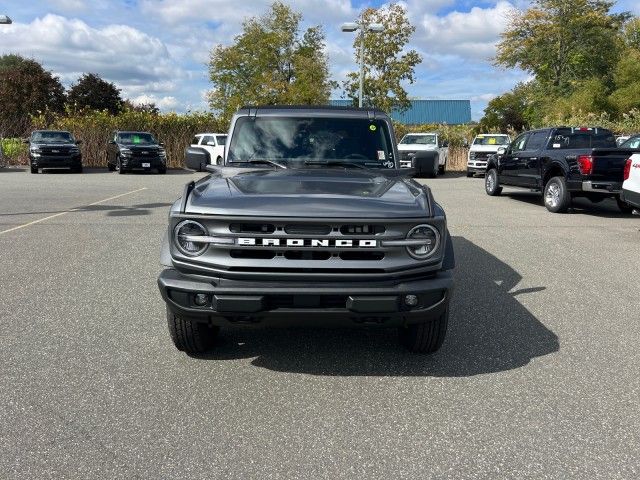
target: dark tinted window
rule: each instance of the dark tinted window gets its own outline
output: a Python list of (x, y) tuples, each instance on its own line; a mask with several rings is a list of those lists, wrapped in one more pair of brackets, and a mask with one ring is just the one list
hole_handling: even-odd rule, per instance
[(526, 142), (529, 136), (529, 133), (524, 133), (519, 136), (512, 142), (511, 147), (511, 151), (514, 152), (519, 152), (524, 150)]
[(593, 129), (585, 130), (566, 128), (555, 130), (555, 132), (549, 143), (549, 148), (554, 149), (580, 149), (603, 148), (616, 148), (615, 136), (609, 131), (604, 129)]
[(527, 142), (526, 146), (526, 150), (538, 150), (544, 147), (548, 135), (548, 131), (543, 131), (539, 132), (533, 132), (530, 136)]
[(371, 120), (359, 118), (332, 118), (328, 117), (316, 118), (276, 117), (240, 117), (237, 121), (230, 141), (228, 158), (230, 162), (256, 159), (283, 160), (291, 166), (304, 166), (304, 160), (344, 160), (351, 163), (363, 163), (369, 166), (393, 167), (392, 145), (386, 123), (381, 120)]
[(216, 137), (218, 144), (222, 146), (226, 144), (227, 135), (217, 135)]
[(204, 137), (203, 135), (202, 145), (208, 145), (209, 142), (212, 142), (214, 145), (215, 147), (215, 141), (214, 136), (210, 135), (205, 135)]
[(200, 137), (196, 136), (192, 138), (191, 145), (197, 145), (199, 143)]

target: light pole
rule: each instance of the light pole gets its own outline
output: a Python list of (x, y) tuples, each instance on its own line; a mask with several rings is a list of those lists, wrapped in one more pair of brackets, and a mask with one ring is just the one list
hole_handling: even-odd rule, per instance
[(360, 62), (359, 81), (359, 107), (362, 108), (363, 104), (363, 94), (364, 72), (364, 48), (365, 44), (364, 41), (366, 31), (370, 32), (379, 33), (384, 31), (384, 26), (379, 23), (368, 24), (363, 29), (359, 22), (346, 22), (341, 25), (341, 32), (354, 32), (360, 29), (361, 33), (360, 54), (359, 64)]
[(12, 24), (12, 22), (11, 18), (6, 15), (0, 15), (0, 24)]

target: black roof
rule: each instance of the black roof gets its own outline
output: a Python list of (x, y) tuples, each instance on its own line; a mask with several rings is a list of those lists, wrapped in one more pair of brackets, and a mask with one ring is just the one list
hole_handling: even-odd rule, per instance
[(331, 111), (336, 112), (348, 113), (355, 116), (367, 116), (371, 113), (375, 113), (378, 116), (388, 116), (383, 110), (376, 108), (346, 106), (324, 105), (247, 105), (240, 108), (237, 112), (244, 111), (249, 111), (253, 110), (258, 111), (268, 111), (272, 112), (277, 111), (295, 111), (298, 113), (305, 112), (311, 114)]

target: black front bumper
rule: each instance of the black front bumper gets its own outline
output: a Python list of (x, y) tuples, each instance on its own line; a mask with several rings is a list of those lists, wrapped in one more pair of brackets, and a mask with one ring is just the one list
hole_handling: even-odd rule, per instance
[(30, 156), (31, 166), (44, 169), (67, 169), (82, 167), (81, 155), (71, 156), (55, 156), (41, 155), (37, 157)]
[[(158, 157), (144, 158), (146, 157), (121, 157), (121, 168), (128, 170), (141, 170), (162, 169), (166, 167), (166, 162)], [(150, 166), (145, 166), (147, 164)]]
[[(220, 326), (241, 325), (286, 326), (361, 326), (365, 325), (396, 326), (428, 322), (442, 315), (448, 306), (453, 286), (452, 271), (439, 272), (435, 277), (399, 281), (395, 284), (349, 283), (334, 284), (310, 283), (273, 283), (269, 284), (232, 281), (215, 282), (202, 277), (184, 275), (171, 267), (161, 272), (157, 281), (163, 298), (171, 310), (195, 320)], [(208, 302), (202, 306), (195, 305), (195, 294), (205, 294)], [(405, 302), (406, 295), (416, 295), (418, 305), (408, 306)]]

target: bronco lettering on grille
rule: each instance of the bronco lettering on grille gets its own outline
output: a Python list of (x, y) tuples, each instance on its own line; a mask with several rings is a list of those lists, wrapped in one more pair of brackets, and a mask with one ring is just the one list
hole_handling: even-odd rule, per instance
[(237, 238), (237, 244), (243, 246), (260, 246), (267, 247), (271, 246), (278, 247), (312, 247), (319, 248), (326, 247), (349, 248), (374, 248), (378, 246), (378, 240), (362, 239), (353, 240), (349, 239), (315, 239), (309, 238), (303, 239), (287, 238), (289, 239), (269, 238)]

